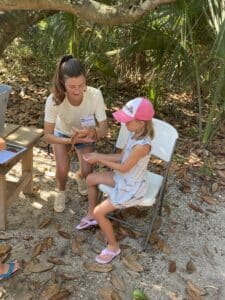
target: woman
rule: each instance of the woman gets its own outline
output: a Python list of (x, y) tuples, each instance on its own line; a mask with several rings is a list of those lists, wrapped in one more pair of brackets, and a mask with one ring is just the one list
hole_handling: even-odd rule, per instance
[(61, 58), (57, 66), (53, 80), (53, 88), (52, 94), (47, 98), (45, 109), (45, 122), (44, 126), (45, 136), (47, 143), (52, 144), (56, 162), (57, 195), (54, 204), (54, 210), (61, 213), (65, 208), (65, 201), (66, 197), (65, 192), (70, 162), (69, 150), (71, 149), (71, 145), (74, 145), (79, 162), (80, 167), (76, 177), (80, 194), (87, 195), (87, 191), (85, 177), (92, 172), (92, 165), (83, 159), (83, 154), (94, 151), (96, 141), (107, 134), (107, 120), (104, 101), (101, 91), (95, 88), (86, 85), (85, 69), (82, 63), (71, 55), (66, 55)]

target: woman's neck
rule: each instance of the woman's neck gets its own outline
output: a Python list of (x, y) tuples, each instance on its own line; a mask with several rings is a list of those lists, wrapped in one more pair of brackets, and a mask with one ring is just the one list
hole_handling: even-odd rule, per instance
[(70, 104), (74, 106), (78, 106), (82, 103), (83, 99), (83, 95), (79, 96), (72, 97), (67, 95), (67, 98)]

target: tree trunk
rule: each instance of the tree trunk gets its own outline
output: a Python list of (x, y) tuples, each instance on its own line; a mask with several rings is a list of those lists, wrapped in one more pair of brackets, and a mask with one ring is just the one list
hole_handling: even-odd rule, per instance
[(26, 30), (32, 25), (36, 23), (40, 20), (46, 17), (55, 13), (54, 11), (45, 12), (23, 11), (16, 11), (14, 12), (9, 12), (1, 13), (0, 16), (0, 56), (1, 56), (3, 52), (7, 47), (13, 40), (16, 37)]
[(62, 11), (73, 14), (77, 15), (79, 18), (87, 20), (91, 22), (104, 24), (111, 25), (118, 25), (128, 23), (133, 23), (148, 13), (152, 11), (161, 5), (171, 3), (177, 0), (136, 0), (138, 1), (131, 0), (126, 2), (126, 4), (119, 3), (115, 5), (108, 5), (92, 0), (73, 0), (69, 2), (66, 0), (0, 0), (0, 10), (6, 11), (21, 10), (53, 10)]

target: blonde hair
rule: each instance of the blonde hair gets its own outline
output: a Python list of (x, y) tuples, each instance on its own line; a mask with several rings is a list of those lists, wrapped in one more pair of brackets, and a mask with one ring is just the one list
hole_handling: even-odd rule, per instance
[(147, 120), (149, 121), (141, 121), (144, 122), (145, 125), (143, 130), (140, 135), (139, 137), (138, 135), (138, 139), (140, 139), (146, 136), (149, 136), (152, 140), (154, 137), (154, 128), (152, 120)]

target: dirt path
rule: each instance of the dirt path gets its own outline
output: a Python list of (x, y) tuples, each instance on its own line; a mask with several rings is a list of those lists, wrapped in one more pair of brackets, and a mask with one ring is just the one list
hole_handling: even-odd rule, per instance
[[(190, 192), (182, 193), (180, 180), (171, 175), (165, 199), (162, 222), (158, 231), (151, 238), (151, 243), (146, 253), (139, 253), (141, 237), (132, 232), (119, 229), (123, 254), (113, 262), (110, 269), (103, 272), (92, 271), (95, 255), (102, 249), (104, 242), (98, 229), (87, 230), (80, 233), (74, 230), (74, 226), (85, 213), (87, 205), (85, 197), (80, 197), (71, 171), (68, 186), (68, 203), (64, 213), (56, 214), (53, 210), (53, 205), (55, 181), (54, 174), (54, 161), (42, 150), (36, 148), (34, 162), (35, 166), (34, 181), (35, 193), (32, 197), (21, 194), (18, 199), (11, 207), (8, 214), (8, 229), (5, 236), (12, 238), (8, 240), (0, 240), (1, 244), (11, 244), (10, 259), (16, 258), (21, 261), (21, 270), (13, 278), (0, 283), (0, 299), (13, 299), (17, 300), (38, 299), (83, 299), (88, 300), (95, 299), (117, 299), (132, 300), (132, 289), (139, 288), (144, 290), (149, 299), (157, 300), (194, 299), (225, 300), (225, 258), (225, 198), (223, 185), (214, 195), (216, 205), (210, 205), (200, 200), (200, 181), (192, 175), (190, 182)], [(131, 216), (137, 222), (146, 221), (136, 209), (130, 211)], [(16, 178), (19, 170), (17, 166), (10, 174), (11, 179)], [(70, 170), (76, 170), (76, 162), (74, 159)], [(75, 235), (76, 241), (72, 251), (72, 242)]]

